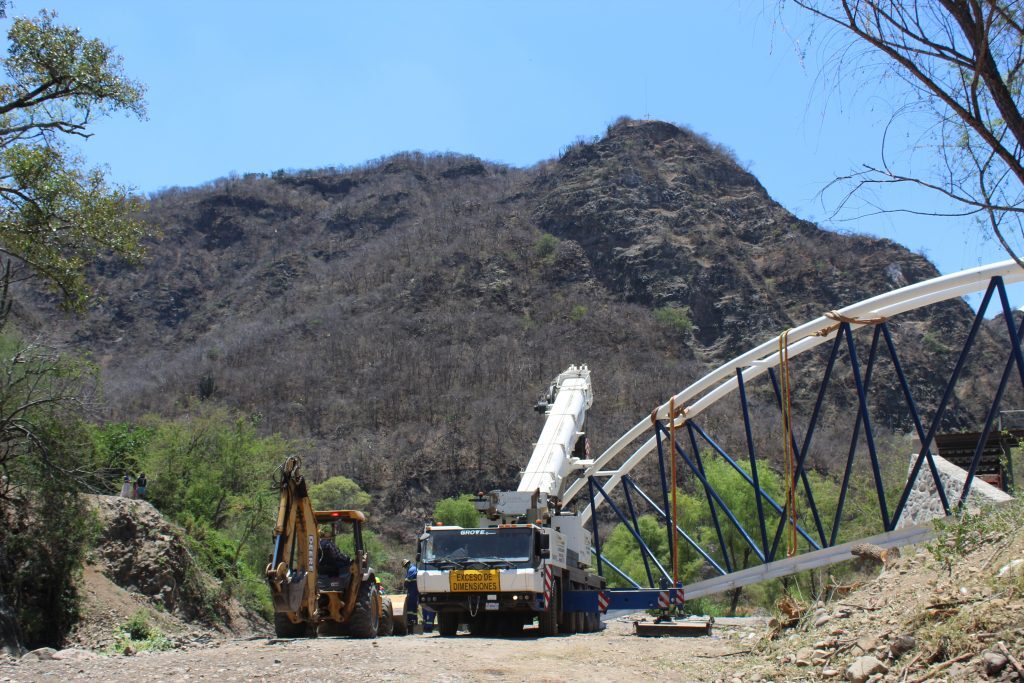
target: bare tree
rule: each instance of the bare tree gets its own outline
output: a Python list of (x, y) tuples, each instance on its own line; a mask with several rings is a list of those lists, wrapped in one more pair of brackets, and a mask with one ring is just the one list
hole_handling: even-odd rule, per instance
[[(1024, 7), (1019, 0), (792, 0), (794, 4), (811, 15), (841, 42), (830, 44), (825, 78), (837, 86), (850, 74), (865, 84), (879, 75), (895, 83), (901, 100), (895, 103), (882, 145), (881, 164), (866, 166), (836, 181), (851, 183), (838, 208), (870, 186), (911, 183), (953, 200), (960, 208), (954, 212), (923, 211), (911, 208), (901, 210), (922, 214), (974, 216), (993, 233), (1004, 249), (1021, 265), (1020, 247), (1024, 245), (1024, 119), (1020, 110), (1024, 78)], [(909, 123), (917, 136), (907, 153), (892, 155), (893, 131)], [(936, 153), (928, 171), (910, 164), (913, 153), (923, 147)]]

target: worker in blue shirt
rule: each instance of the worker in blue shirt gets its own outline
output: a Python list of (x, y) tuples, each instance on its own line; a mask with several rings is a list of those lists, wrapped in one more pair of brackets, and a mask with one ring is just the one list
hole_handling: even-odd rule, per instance
[(417, 567), (409, 559), (405, 559), (402, 564), (406, 570), (406, 574), (404, 584), (406, 595), (404, 610), (408, 631), (413, 634), (418, 620), (417, 613), (419, 597), (417, 583)]

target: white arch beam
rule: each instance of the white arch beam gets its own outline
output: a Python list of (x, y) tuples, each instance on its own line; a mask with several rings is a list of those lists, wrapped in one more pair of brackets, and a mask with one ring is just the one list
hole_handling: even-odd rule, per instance
[[(1001, 276), (1006, 284), (1024, 281), (1024, 271), (1015, 261), (1007, 260), (954, 273), (911, 285), (855, 303), (837, 311), (840, 316), (851, 319), (888, 318), (940, 302), (985, 290), (993, 277)], [(737, 389), (736, 369), (741, 369), (745, 384), (779, 364), (778, 335), (721, 365), (673, 396), (674, 406), (685, 408), (685, 416), (694, 417)], [(620, 437), (589, 465), (568, 487), (563, 498), (563, 504), (567, 504), (586, 487), (588, 478), (598, 474), (609, 477), (601, 484), (609, 494), (629, 472), (656, 448), (656, 437), (652, 434), (635, 451), (627, 452), (629, 445), (654, 429), (650, 417), (646, 417)], [(790, 330), (789, 357), (794, 357), (834, 338), (836, 321), (824, 315)], [(652, 413), (660, 420), (668, 419), (671, 401), (666, 401)], [(584, 522), (592, 515), (590, 504), (580, 513)], [(676, 417), (677, 425), (685, 422), (685, 417)], [(851, 329), (859, 329), (863, 324), (851, 324)], [(599, 507), (603, 499), (597, 498), (594, 503)], [(621, 460), (618, 466), (609, 465)]]

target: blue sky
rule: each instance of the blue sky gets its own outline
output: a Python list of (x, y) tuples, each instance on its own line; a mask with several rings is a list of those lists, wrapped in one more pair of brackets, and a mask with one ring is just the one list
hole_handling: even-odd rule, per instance
[[(819, 51), (805, 49), (803, 16), (791, 12), (779, 20), (773, 0), (720, 1), (408, 0), (271, 2), (232, 0), (149, 2), (110, 0), (44, 2), (13, 0), (8, 16), (34, 15), (43, 7), (57, 10), (60, 20), (112, 45), (123, 56), (127, 74), (148, 84), (148, 121), (117, 117), (101, 122), (80, 149), (91, 163), (109, 165), (113, 178), (147, 193), (171, 186), (192, 186), (230, 174), (357, 164), (403, 150), (450, 151), (523, 167), (552, 157), (577, 138), (599, 136), (618, 116), (659, 119), (685, 125), (732, 150), (778, 201), (799, 216), (832, 228), (887, 237), (926, 254), (945, 273), (1005, 258), (998, 246), (980, 234), (970, 219), (934, 219), (892, 214), (851, 221), (831, 221), (832, 199), (822, 205), (819, 193), (833, 177), (879, 157), (880, 134), (890, 107), (882, 90), (823, 88)], [(884, 198), (897, 209), (900, 196)]]

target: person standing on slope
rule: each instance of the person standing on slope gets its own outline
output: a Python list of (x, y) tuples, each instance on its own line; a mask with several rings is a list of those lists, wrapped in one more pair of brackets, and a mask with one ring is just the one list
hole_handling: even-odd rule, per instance
[(132, 493), (133, 487), (131, 477), (126, 473), (123, 478), (123, 483), (118, 497), (127, 498), (132, 498)]

